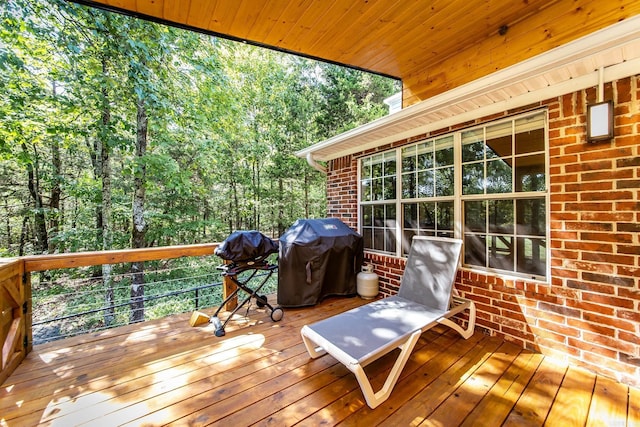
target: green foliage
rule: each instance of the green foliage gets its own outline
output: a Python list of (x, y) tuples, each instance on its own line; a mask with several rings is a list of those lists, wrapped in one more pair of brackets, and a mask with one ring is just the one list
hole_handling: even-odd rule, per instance
[[(0, 194), (4, 203), (0, 203), (0, 255), (37, 253), (37, 215), (44, 217), (49, 249), (59, 252), (103, 249), (99, 212), (107, 193), (112, 207), (106, 220), (114, 249), (130, 247), (134, 178), (144, 176), (146, 193), (144, 215), (147, 226), (146, 245), (153, 246), (219, 241), (236, 229), (257, 229), (276, 237), (299, 217), (323, 217), (326, 209), (324, 177), (292, 154), (297, 150), (387, 113), (381, 100), (398, 90), (397, 82), (377, 76), (115, 14), (61, 0), (7, 0), (0, 8), (0, 117)], [(148, 118), (148, 144), (145, 157), (135, 157), (136, 117), (138, 106), (143, 104)], [(101, 176), (101, 144), (105, 144), (111, 168), (109, 177)], [(106, 178), (110, 178), (111, 192), (103, 193)]]

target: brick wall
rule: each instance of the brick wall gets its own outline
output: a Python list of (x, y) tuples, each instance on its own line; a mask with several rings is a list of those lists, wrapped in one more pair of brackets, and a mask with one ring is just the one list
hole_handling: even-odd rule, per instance
[[(595, 88), (546, 100), (519, 110), (546, 107), (549, 113), (550, 195), (550, 218), (551, 278), (549, 283), (514, 279), (464, 269), (458, 272), (456, 288), (477, 303), (477, 328), (485, 332), (634, 385), (640, 384), (640, 75), (605, 85), (605, 99), (613, 99), (615, 104), (615, 137), (612, 142), (586, 143), (586, 104), (596, 100)], [(353, 227), (357, 227), (357, 159), (368, 152), (332, 161), (328, 178), (329, 215), (339, 217)], [(380, 280), (381, 292), (386, 295), (396, 293), (405, 263), (404, 260), (367, 252), (364, 257), (374, 265)], [(415, 141), (417, 136), (376, 150), (380, 151)], [(461, 125), (432, 134), (446, 133)], [(509, 110), (504, 116), (517, 112)]]

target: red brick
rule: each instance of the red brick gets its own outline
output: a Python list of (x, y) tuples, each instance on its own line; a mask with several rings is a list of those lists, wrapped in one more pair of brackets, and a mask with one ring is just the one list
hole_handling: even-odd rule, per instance
[(621, 298), (614, 297), (610, 295), (595, 294), (587, 292), (583, 292), (582, 297), (584, 301), (592, 302), (605, 305), (609, 305), (621, 308), (633, 309), (634, 305), (633, 301)]
[(586, 322), (579, 319), (568, 319), (567, 324), (577, 329), (591, 331), (598, 334), (611, 337), (615, 337), (616, 331), (614, 328), (592, 323)]
[[(604, 252), (582, 252), (582, 259), (586, 261), (592, 261), (596, 262), (613, 264), (626, 265), (634, 265), (635, 261), (633, 256), (621, 255), (612, 254)], [(607, 267), (602, 266), (601, 273), (612, 273), (613, 271), (606, 268)]]
[(584, 172), (595, 171), (608, 170), (612, 169), (613, 163), (609, 158), (605, 160), (596, 161), (590, 162), (584, 162), (568, 165), (565, 166), (566, 171), (570, 173), (573, 172)]
[(567, 300), (567, 306), (575, 308), (581, 310), (596, 313), (598, 313), (602, 315), (613, 316), (615, 312), (615, 308), (608, 306), (603, 306), (603, 305), (591, 302), (588, 302), (576, 299), (577, 300)]
[[(628, 320), (633, 321), (639, 324), (640, 324), (640, 312), (634, 311), (623, 310), (619, 310), (618, 313), (619, 318)], [(633, 309), (633, 305), (630, 306), (632, 307), (625, 307)]]
[(583, 339), (588, 342), (598, 344), (605, 347), (626, 353), (635, 352), (635, 347), (633, 344), (622, 341), (615, 338), (598, 334), (593, 333), (586, 330), (583, 334)]
[(608, 325), (616, 328), (630, 332), (636, 332), (636, 324), (628, 321), (617, 318), (606, 316), (600, 315), (595, 313), (587, 312), (583, 312), (583, 319), (587, 321), (604, 325)]
[(631, 78), (627, 77), (619, 80), (615, 82), (616, 92), (617, 95), (616, 104), (621, 104), (626, 102), (630, 102), (632, 100), (631, 96), (632, 92), (631, 89)]
[(558, 174), (554, 175), (552, 173), (551, 182), (557, 184), (561, 183), (574, 183), (578, 181), (579, 174), (565, 174), (559, 171), (558, 170)]
[(609, 223), (597, 222), (591, 222), (582, 221), (578, 222), (566, 222), (566, 230), (577, 230), (598, 231), (613, 231), (613, 224)]
[(537, 324), (538, 327), (560, 334), (566, 337), (572, 337), (577, 338), (581, 336), (581, 332), (580, 330), (570, 326), (549, 322), (544, 320), (540, 320)]
[(564, 208), (569, 211), (604, 211), (608, 212), (612, 211), (613, 207), (613, 203), (591, 202), (581, 202), (575, 203), (567, 203)]
[(584, 152), (584, 150), (580, 155), (580, 161), (602, 160), (604, 159), (609, 160), (613, 158), (616, 158), (632, 156), (633, 154), (631, 147), (616, 147), (602, 150)]
[(584, 183), (566, 184), (565, 187), (565, 191), (572, 192), (579, 192), (583, 191), (587, 189), (591, 191), (595, 191), (600, 190), (600, 191), (607, 190), (611, 190), (613, 187), (613, 181), (598, 181), (596, 182), (590, 182), (586, 187)]
[(566, 344), (567, 342), (567, 337), (563, 334), (554, 332), (548, 329), (531, 326), (531, 332), (535, 335), (538, 342), (545, 342), (548, 346), (549, 342), (552, 342)]
[(636, 345), (640, 345), (640, 335), (632, 333), (622, 331), (618, 334), (618, 338), (627, 342), (632, 343)]
[(632, 179), (628, 179), (630, 180), (617, 180), (616, 183), (616, 188), (619, 189), (627, 189), (625, 188), (639, 189), (640, 187), (640, 180)]
[(549, 311), (569, 317), (580, 318), (580, 311), (569, 307), (550, 303), (541, 301), (537, 303), (540, 310)]
[[(613, 285), (596, 283), (591, 283), (583, 281), (568, 280), (566, 285), (570, 288), (599, 293), (604, 294), (615, 295), (616, 288)], [(582, 273), (583, 276), (588, 273)]]
[(566, 241), (565, 244), (565, 248), (571, 250), (577, 250), (597, 252), (613, 252), (613, 245), (609, 243), (593, 242), (571, 241)]
[(590, 342), (585, 342), (579, 339), (569, 338), (568, 341), (568, 345), (575, 348), (597, 354), (613, 359), (617, 357), (617, 351), (613, 350), (596, 345)]
[(633, 212), (580, 212), (580, 220), (587, 221), (603, 221), (608, 222), (629, 221), (633, 221)]
[(630, 233), (627, 234), (623, 233), (609, 233), (587, 232), (580, 232), (580, 239), (584, 240), (588, 240), (604, 242), (625, 243), (629, 243), (633, 242), (633, 235)]
[(592, 181), (606, 181), (624, 179), (634, 178), (633, 171), (632, 169), (619, 169), (617, 170), (613, 170), (593, 172), (587, 172), (580, 174), (581, 181), (585, 182)]
[(510, 337), (518, 337), (525, 341), (531, 341), (531, 342), (535, 340), (535, 336), (531, 332), (526, 329), (519, 329), (511, 328), (507, 326), (502, 326), (502, 332), (505, 333), (505, 338), (512, 342), (513, 338)]
[(525, 311), (526, 315), (538, 320), (543, 319), (553, 322), (558, 323), (564, 323), (567, 318), (565, 316), (551, 312), (547, 311), (539, 310), (533, 307), (527, 307)]

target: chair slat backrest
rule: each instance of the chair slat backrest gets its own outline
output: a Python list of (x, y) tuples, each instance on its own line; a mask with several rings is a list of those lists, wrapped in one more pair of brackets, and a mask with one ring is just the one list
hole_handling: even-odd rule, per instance
[(446, 311), (450, 308), (451, 297), (463, 241), (456, 239), (422, 236), (414, 236), (398, 294), (401, 297), (439, 310)]

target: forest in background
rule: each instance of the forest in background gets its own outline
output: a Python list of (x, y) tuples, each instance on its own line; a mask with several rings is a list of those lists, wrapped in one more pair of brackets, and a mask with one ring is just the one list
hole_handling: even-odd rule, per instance
[(382, 100), (401, 89), (397, 81), (363, 72), (83, 6), (62, 0), (7, 0), (0, 7), (0, 256), (10, 256), (156, 246), (222, 241), (234, 229), (256, 229), (276, 238), (298, 218), (326, 216), (325, 177), (294, 156), (295, 151), (388, 113)]

